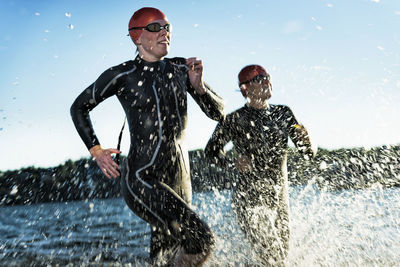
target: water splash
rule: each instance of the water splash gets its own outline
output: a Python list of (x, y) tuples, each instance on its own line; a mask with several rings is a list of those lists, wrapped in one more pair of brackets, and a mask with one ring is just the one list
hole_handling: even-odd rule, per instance
[[(0, 262), (20, 264), (28, 263), (47, 264), (108, 265), (117, 266), (128, 264), (135, 266), (150, 266), (147, 259), (149, 251), (149, 226), (135, 216), (127, 207), (121, 198), (116, 199), (81, 201), (65, 203), (38, 204), (26, 206), (0, 207), (0, 234), (2, 238), (0, 245)], [(317, 184), (318, 178), (314, 177), (311, 182), (304, 186), (291, 186), (290, 191), (290, 225), (291, 233), (288, 266), (396, 266), (400, 260), (400, 188), (383, 188), (380, 184), (376, 184), (367, 189), (359, 190), (329, 190), (322, 188)], [(210, 192), (194, 193), (193, 207), (199, 215), (206, 220), (217, 236), (216, 248), (207, 266), (261, 266), (256, 254), (239, 227), (232, 209), (231, 191), (212, 188)]]

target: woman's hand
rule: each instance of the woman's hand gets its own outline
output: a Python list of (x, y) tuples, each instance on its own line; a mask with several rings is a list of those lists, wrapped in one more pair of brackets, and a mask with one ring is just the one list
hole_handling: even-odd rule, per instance
[(193, 57), (186, 60), (186, 63), (189, 68), (189, 69), (188, 73), (191, 84), (198, 94), (201, 95), (205, 94), (207, 90), (203, 82), (202, 76), (203, 72), (203, 67), (202, 60), (201, 60), (197, 58)]
[(116, 149), (103, 149), (100, 145), (96, 145), (89, 150), (91, 154), (96, 161), (99, 167), (106, 177), (110, 179), (111, 177), (116, 178), (121, 175), (120, 174), (120, 169), (119, 165), (115, 163), (111, 156), (111, 154), (118, 154), (122, 152)]

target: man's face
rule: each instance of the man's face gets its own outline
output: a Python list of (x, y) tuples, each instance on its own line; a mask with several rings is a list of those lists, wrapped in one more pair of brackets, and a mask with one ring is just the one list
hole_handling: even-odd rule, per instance
[[(136, 43), (139, 51), (139, 55), (145, 60), (151, 62), (158, 61), (168, 54), (170, 45), (170, 39), (171, 35), (170, 32), (165, 29), (163, 29), (158, 32), (151, 32), (145, 29), (144, 29), (142, 33), (138, 39)], [(169, 23), (165, 20), (155, 20), (150, 23), (159, 23), (162, 27)]]
[(247, 90), (247, 97), (252, 99), (253, 100), (268, 100), (272, 95), (272, 85), (269, 79), (264, 78), (260, 76), (260, 79), (252, 80), (254, 81), (249, 82)]

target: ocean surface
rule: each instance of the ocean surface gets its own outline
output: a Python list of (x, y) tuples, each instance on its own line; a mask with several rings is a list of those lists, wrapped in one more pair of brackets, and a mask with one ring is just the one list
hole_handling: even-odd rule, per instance
[[(39, 204), (27, 206), (0, 207), (0, 266), (148, 266), (149, 240), (149, 226), (133, 214), (127, 207), (122, 199), (97, 200), (60, 203)], [(319, 191), (311, 184), (305, 187), (290, 187), (290, 222), (291, 236), (289, 258), (289, 266), (400, 266), (400, 188), (383, 189), (378, 185), (369, 189), (336, 191)], [(257, 258), (237, 224), (231, 205), (231, 194), (230, 190), (220, 191), (215, 190), (205, 193), (195, 193), (193, 203), (196, 210), (215, 232), (218, 238), (216, 250), (206, 266), (253, 266), (257, 264)]]

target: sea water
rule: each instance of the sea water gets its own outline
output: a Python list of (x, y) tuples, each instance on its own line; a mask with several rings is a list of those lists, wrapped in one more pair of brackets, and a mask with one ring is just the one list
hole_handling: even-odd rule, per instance
[[(133, 214), (127, 207), (122, 199), (97, 200), (41, 204), (25, 206), (0, 207), (0, 266), (132, 266), (148, 266), (149, 242), (149, 226)], [(359, 190), (327, 191), (319, 190), (311, 184), (303, 187), (290, 187), (290, 222), (291, 236), (288, 266), (400, 266), (400, 188), (383, 189), (379, 184), (369, 189)], [(237, 224), (231, 205), (231, 190), (220, 191), (214, 190), (209, 192), (194, 194), (193, 204), (195, 209), (214, 231), (217, 237), (217, 246), (207, 266), (250, 266), (257, 265), (257, 257)]]

